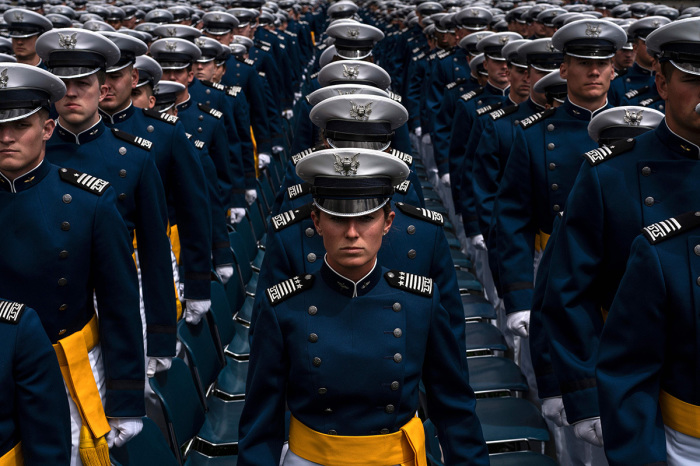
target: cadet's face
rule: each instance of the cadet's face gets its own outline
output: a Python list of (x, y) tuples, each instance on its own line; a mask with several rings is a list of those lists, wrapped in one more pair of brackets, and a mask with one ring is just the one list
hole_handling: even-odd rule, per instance
[(634, 53), (633, 60), (635, 60), (642, 66), (648, 69), (651, 69), (655, 60), (647, 51), (646, 42), (640, 39), (636, 39), (633, 45), (633, 49)]
[(317, 232), (322, 236), (327, 255), (328, 262), (335, 271), (352, 280), (358, 280), (365, 276), (372, 268), (382, 242), (382, 236), (389, 231), (395, 215), (392, 211), (386, 219), (382, 209), (370, 214), (358, 217), (341, 217), (330, 215), (324, 212), (316, 213), (312, 211), (312, 217)]
[(195, 73), (195, 77), (200, 80), (207, 80), (211, 81), (216, 71), (217, 66), (214, 60), (203, 63), (195, 63), (194, 67)]
[[(674, 68), (668, 80), (663, 73), (657, 73), (656, 78), (657, 88), (661, 97), (666, 101), (666, 117), (668, 125), (674, 132), (696, 144), (700, 144), (700, 115), (695, 112), (695, 108), (700, 102), (700, 76), (683, 72)], [(664, 66), (673, 67), (669, 64)]]
[(19, 60), (31, 58), (36, 54), (35, 45), (39, 35), (36, 35), (25, 38), (12, 38), (12, 45), (13, 51), (17, 59)]
[(126, 67), (126, 68), (107, 74), (105, 84), (107, 87), (107, 93), (100, 105), (101, 109), (109, 113), (113, 113), (126, 108), (131, 98), (131, 92), (138, 82), (138, 71), (131, 66)]
[(622, 69), (631, 67), (634, 62), (635, 55), (634, 50), (629, 50), (621, 49), (616, 52), (614, 59), (616, 69)]
[(225, 74), (226, 68), (224, 65), (219, 65), (221, 66), (216, 66), (215, 69), (214, 74), (212, 78), (212, 81), (216, 82), (220, 82), (224, 74)]
[(486, 57), (484, 61), (484, 67), (488, 74), (488, 79), (493, 84), (500, 87), (504, 87), (508, 85), (508, 73), (507, 62), (504, 60), (494, 60)]
[(179, 69), (163, 70), (163, 74), (162, 79), (177, 82), (187, 87), (189, 83), (193, 80), (194, 76), (194, 71), (186, 69)]
[(45, 143), (51, 136), (56, 123), (52, 120), (46, 118), (45, 112), (41, 111), (26, 118), (6, 123), (0, 123), (0, 173), (12, 180), (26, 173), (37, 166), (44, 158)]
[(88, 128), (98, 121), (98, 108), (99, 104), (104, 98), (107, 92), (107, 86), (99, 84), (96, 73), (85, 77), (63, 80), (66, 86), (67, 91), (64, 97), (56, 103), (56, 109), (60, 116), (60, 121), (63, 126), (75, 133)]
[(560, 70), (561, 77), (567, 80), (567, 87), (569, 96), (573, 97), (574, 101), (580, 105), (584, 105), (588, 103), (597, 103), (606, 96), (614, 73), (611, 59), (584, 59), (573, 57), (567, 57), (568, 59), (561, 65)]
[(154, 106), (156, 101), (154, 96), (145, 89), (146, 85), (145, 86), (139, 87), (132, 89), (131, 96), (132, 101), (134, 106), (138, 108), (146, 109), (150, 109)]
[(531, 86), (528, 69), (515, 66), (508, 67), (510, 87), (511, 86), (510, 92), (515, 94), (519, 98), (525, 100), (529, 95)]

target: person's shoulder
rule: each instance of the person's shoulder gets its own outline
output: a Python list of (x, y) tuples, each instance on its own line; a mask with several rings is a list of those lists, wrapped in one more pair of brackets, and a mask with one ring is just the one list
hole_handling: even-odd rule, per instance
[(312, 209), (312, 203), (308, 203), (296, 209), (292, 209), (281, 213), (271, 218), (270, 222), (275, 232), (280, 232), (310, 217)]
[(697, 234), (700, 230), (700, 211), (689, 211), (652, 224), (647, 226), (642, 229), (642, 235), (650, 245), (655, 245), (667, 241), (673, 238), (689, 234)]
[(636, 142), (635, 138), (628, 138), (616, 142), (608, 146), (604, 146), (584, 153), (584, 157), (591, 166), (597, 166), (613, 159), (635, 148)]
[(386, 282), (390, 287), (416, 295), (432, 299), (434, 291), (434, 284), (432, 278), (407, 272), (392, 269), (384, 273), (384, 278)]
[(444, 216), (441, 213), (421, 207), (415, 206), (402, 202), (396, 202), (395, 205), (398, 210), (397, 215), (402, 215), (431, 224), (441, 227), (444, 226), (445, 220)]
[(269, 303), (273, 307), (298, 295), (311, 289), (315, 281), (314, 275), (310, 274), (306, 274), (302, 275), (297, 275), (282, 281), (266, 289), (265, 294)]

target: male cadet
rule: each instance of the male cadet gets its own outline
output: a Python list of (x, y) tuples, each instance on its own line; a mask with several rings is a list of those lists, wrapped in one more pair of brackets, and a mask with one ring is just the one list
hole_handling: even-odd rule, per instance
[(628, 32), (628, 40), (623, 47), (618, 50), (613, 58), (613, 64), (616, 74), (616, 78), (623, 76), (627, 73), (629, 68), (634, 64), (635, 58), (635, 52), (633, 44), (633, 40), (630, 40), (630, 36), (628, 30), (629, 25), (622, 28)]
[[(131, 90), (139, 78), (132, 63), (115, 73), (108, 73), (109, 87), (113, 90), (106, 102), (101, 103), (101, 114), (105, 125), (153, 142), (150, 151), (160, 175), (168, 203), (168, 212), (170, 224), (170, 240), (178, 262), (184, 270), (181, 283), (184, 287), (184, 295), (187, 321), (195, 324), (210, 307), (211, 223), (208, 209), (202, 209), (208, 202), (206, 182), (196, 150), (188, 140), (184, 128), (176, 117), (146, 109), (135, 108), (131, 100)], [(125, 55), (136, 55), (134, 48)], [(121, 40), (123, 36), (114, 36)], [(123, 41), (124, 48), (128, 42)]]
[[(176, 309), (173, 284), (169, 241), (167, 235), (167, 210), (161, 179), (149, 152), (152, 142), (117, 130), (110, 131), (104, 124), (98, 110), (98, 105), (106, 100), (111, 103), (118, 99), (115, 87), (104, 84), (105, 70), (117, 79), (133, 63), (134, 55), (122, 42), (120, 49), (107, 38), (86, 30), (67, 28), (44, 33), (37, 42), (37, 50), (53, 74), (60, 77), (66, 86), (66, 94), (55, 106), (59, 116), (56, 130), (47, 145), (47, 159), (60, 166), (91, 174), (109, 182), (117, 192), (117, 206), (133, 239), (134, 233), (138, 236), (137, 261), (141, 275), (143, 305), (142, 312), (144, 339), (147, 351), (149, 372), (166, 369), (175, 353)], [(127, 36), (123, 36), (145, 48), (145, 44)]]
[[(595, 379), (595, 371), (600, 333), (625, 269), (631, 244), (641, 228), (695, 208), (698, 199), (700, 114), (696, 112), (700, 87), (699, 71), (700, 19), (694, 18), (669, 23), (647, 36), (647, 49), (660, 60), (660, 72), (655, 75), (660, 96), (666, 101), (666, 118), (657, 128), (634, 139), (616, 143), (610, 147), (588, 152), (568, 199), (566, 211), (556, 237), (542, 310), (542, 315), (552, 351), (552, 362), (562, 393), (567, 420), (573, 424), (579, 436), (596, 445), (601, 445), (598, 394)], [(644, 121), (644, 114), (634, 113), (627, 118)], [(655, 230), (660, 237), (670, 230)]]
[(635, 55), (634, 64), (628, 69), (626, 73), (613, 81), (610, 88), (609, 99), (612, 105), (640, 105), (663, 111), (664, 103), (659, 95), (655, 84), (654, 59), (647, 51), (646, 38), (650, 33), (662, 26), (671, 22), (668, 18), (661, 16), (651, 16), (636, 21), (629, 26), (628, 34), (633, 40)]
[(11, 39), (13, 52), (16, 58), (18, 63), (39, 66), (45, 69), (41, 59), (36, 52), (35, 45), (39, 36), (45, 32), (53, 28), (52, 22), (41, 14), (29, 10), (14, 8), (4, 12), (3, 17)]
[(131, 92), (132, 105), (138, 108), (147, 109), (151, 109), (155, 104), (154, 87), (159, 82), (162, 77), (162, 68), (154, 59), (145, 55), (135, 57), (134, 67), (138, 73), (138, 82), (133, 88)]
[[(35, 309), (56, 352), (64, 378), (70, 411), (72, 447), (70, 464), (80, 465), (79, 455), (99, 457), (101, 466), (109, 465), (107, 445), (121, 445), (140, 432), (144, 413), (144, 358), (139, 307), (138, 283), (127, 229), (118, 211), (115, 192), (105, 180), (67, 168), (60, 168), (44, 160), (45, 144), (54, 131), (54, 121), (47, 118), (50, 104), (62, 98), (66, 90), (60, 79), (39, 68), (21, 64), (2, 64), (0, 68), (3, 85), (0, 91), (1, 112), (0, 167), (0, 223), (8, 227), (0, 231), (0, 240), (5, 247), (0, 259), (3, 277), (0, 283), (0, 295), (7, 299), (25, 304)], [(95, 312), (94, 299), (99, 307), (99, 320)]]

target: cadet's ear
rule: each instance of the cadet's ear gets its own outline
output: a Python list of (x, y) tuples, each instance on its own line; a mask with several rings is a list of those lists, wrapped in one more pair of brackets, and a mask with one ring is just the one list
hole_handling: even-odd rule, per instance
[(320, 225), (320, 215), (319, 215), (314, 211), (311, 212), (311, 217), (314, 224), (314, 226), (319, 236), (322, 236), (322, 229)]
[(151, 109), (155, 106), (156, 102), (156, 100), (155, 96), (151, 95), (148, 99), (148, 103), (149, 107), (147, 108)]
[[(657, 89), (660, 96), (663, 100), (667, 100), (668, 96), (668, 80), (664, 72), (663, 67), (659, 66), (659, 71), (655, 75), (655, 80)], [(668, 74), (672, 75), (673, 71)]]
[(51, 137), (55, 128), (56, 125), (55, 120), (51, 119), (52, 118), (47, 118), (44, 123), (43, 125), (42, 134), (42, 140), (44, 141), (48, 141)]

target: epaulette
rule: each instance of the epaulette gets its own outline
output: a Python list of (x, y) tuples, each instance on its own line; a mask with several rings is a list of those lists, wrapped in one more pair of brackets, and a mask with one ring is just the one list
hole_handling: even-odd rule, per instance
[(295, 167), (299, 161), (303, 158), (309, 155), (315, 151), (315, 147), (312, 147), (293, 155), (290, 159)]
[(424, 57), (425, 59), (425, 52), (421, 52), (421, 53), (411, 58), (415, 61), (422, 60)]
[(242, 88), (239, 86), (230, 86), (226, 88), (226, 94), (233, 97), (237, 97), (240, 92), (241, 92)]
[(395, 192), (404, 195), (408, 193), (411, 185), (411, 181), (410, 180), (406, 180), (401, 183), (395, 186)]
[(391, 287), (399, 289), (427, 297), (431, 297), (433, 293), (433, 281), (431, 278), (419, 275), (395, 270), (390, 270), (383, 275)]
[(309, 217), (312, 210), (312, 202), (297, 209), (290, 210), (279, 214), (271, 218), (271, 223), (275, 231), (280, 231), (287, 227), (295, 224)]
[(503, 117), (511, 114), (517, 111), (520, 105), (515, 104), (517, 105), (513, 105), (493, 111), (488, 115), (495, 121)]
[(172, 125), (174, 125), (179, 121), (179, 117), (165, 113), (158, 112), (154, 110), (150, 109), (143, 109), (144, 115), (151, 118), (163, 121)]
[(258, 47), (257, 48), (265, 52), (269, 52), (270, 50), (270, 46), (262, 45)]
[(629, 70), (630, 69), (626, 68), (625, 69), (618, 72), (619, 71), (615, 70), (616, 75), (614, 79), (616, 79), (620, 77), (625, 76), (628, 72)]
[(259, 39), (257, 40), (256, 41), (256, 46), (259, 44), (263, 46), (268, 46), (268, 47), (272, 45), (270, 42), (262, 40), (263, 39)]
[(459, 97), (466, 102), (470, 101), (470, 100), (484, 92), (484, 87), (481, 87), (464, 94), (463, 95)]
[(428, 58), (431, 61), (435, 59), (436, 57), (436, 53), (433, 53), (429, 55)]
[(323, 43), (318, 46), (317, 45), (317, 49), (321, 51), (327, 48), (329, 46), (325, 43)]
[(132, 135), (116, 128), (111, 128), (112, 134), (121, 140), (129, 143), (146, 150), (150, 151), (153, 145), (154, 144), (150, 141), (141, 137)]
[(647, 92), (650, 90), (650, 86), (646, 85), (638, 89), (631, 90), (627, 92), (623, 95), (626, 97), (624, 98), (631, 99)]
[(455, 49), (450, 49), (452, 50), (445, 50), (437, 52), (437, 56), (441, 59), (443, 59), (447, 57), (452, 55), (454, 53)]
[(200, 82), (204, 85), (208, 87), (214, 88), (223, 91), (227, 88), (223, 84), (210, 81), (206, 80), (201, 80)]
[(209, 114), (214, 117), (218, 119), (222, 119), (223, 114), (221, 111), (214, 109), (202, 103), (198, 103), (198, 108), (202, 111)]
[(94, 194), (101, 196), (110, 184), (109, 182), (85, 173), (80, 172), (70, 168), (60, 168), (59, 170), (60, 178), (64, 181)]
[(24, 304), (8, 301), (0, 301), (0, 322), (8, 323), (13, 324), (17, 324), (26, 308)]
[(632, 138), (629, 138), (624, 140), (618, 141), (609, 146), (605, 146), (586, 152), (584, 155), (592, 166), (595, 166), (607, 160), (609, 160), (619, 155), (632, 149), (636, 145), (636, 140)]
[(286, 45), (281, 43), (280, 42), (279, 46), (281, 50), (285, 50), (286, 49)]
[[(421, 49), (421, 47), (416, 47), (412, 49), (411, 53), (415, 54), (416, 53), (420, 51)], [(410, 38), (409, 40), (411, 40)]]
[(297, 38), (297, 34), (292, 32), (288, 30), (283, 30), (283, 32), (291, 37)]
[(258, 74), (259, 76), (264, 78), (266, 77), (266, 73), (261, 71), (259, 71)]
[(410, 167), (413, 163), (413, 158), (411, 155), (395, 149), (392, 149), (390, 153), (393, 156), (401, 160), (405, 163)]
[(453, 82), (447, 84), (446, 87), (448, 90), (452, 89), (457, 86), (467, 81), (465, 80), (467, 79), (461, 78)]
[(660, 95), (656, 95), (656, 96), (651, 98), (645, 99), (639, 102), (638, 103), (639, 106), (647, 107), (654, 103), (659, 102), (657, 101), (661, 100), (661, 96)]
[(243, 60), (243, 62), (251, 66), (253, 66), (255, 65), (255, 61), (249, 58), (247, 58)]
[(290, 200), (294, 200), (304, 195), (310, 194), (312, 184), (305, 182), (298, 184), (294, 185), (287, 188), (287, 195)]
[(314, 276), (309, 274), (301, 276), (296, 276), (286, 280), (271, 287), (266, 290), (266, 294), (271, 305), (276, 305), (283, 301), (311, 288), (314, 282)]
[(482, 116), (491, 112), (499, 109), (503, 106), (503, 102), (501, 101), (502, 102), (498, 102), (482, 107), (478, 108), (476, 111), (477, 116)]
[(389, 99), (390, 98), (395, 101), (401, 103), (402, 99), (403, 98), (399, 95), (390, 91), (387, 91), (389, 95)]
[(440, 213), (423, 208), (414, 206), (401, 202), (397, 202), (396, 205), (402, 213), (415, 218), (422, 219), (439, 226), (444, 226), (444, 216)]
[(548, 118), (554, 114), (556, 110), (555, 108), (550, 108), (540, 112), (536, 113), (521, 120), (519, 125), (524, 129), (531, 127), (537, 123), (544, 120)]
[[(202, 150), (204, 148), (205, 144), (205, 142), (200, 140), (194, 140), (192, 141), (196, 149)], [(192, 134), (188, 133), (185, 133), (188, 140), (192, 140)]]
[(310, 75), (309, 74), (309, 79), (311, 80), (315, 79), (319, 76), (320, 72), (321, 71), (319, 71), (314, 73)]
[(691, 211), (645, 227), (641, 230), (644, 235), (651, 244), (656, 244), (680, 234), (684, 232), (700, 226), (700, 212), (695, 211)]

